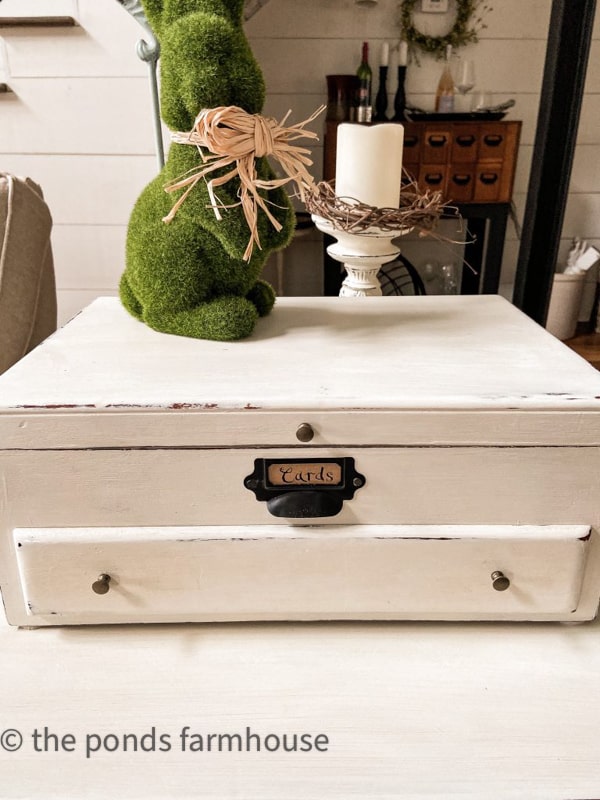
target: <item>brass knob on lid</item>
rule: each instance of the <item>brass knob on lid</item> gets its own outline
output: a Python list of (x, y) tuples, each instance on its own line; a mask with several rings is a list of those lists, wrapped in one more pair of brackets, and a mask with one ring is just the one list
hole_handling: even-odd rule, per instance
[(493, 588), (497, 591), (504, 591), (509, 588), (510, 584), (509, 578), (505, 576), (503, 572), (499, 571), (495, 571), (491, 574), (492, 584)]
[(105, 594), (109, 591), (110, 587), (111, 575), (103, 573), (99, 575), (92, 585), (92, 589), (94, 593), (101, 595)]
[(296, 438), (301, 442), (305, 443), (309, 442), (313, 439), (315, 434), (314, 430), (310, 424), (306, 423), (302, 423), (298, 428), (296, 432)]

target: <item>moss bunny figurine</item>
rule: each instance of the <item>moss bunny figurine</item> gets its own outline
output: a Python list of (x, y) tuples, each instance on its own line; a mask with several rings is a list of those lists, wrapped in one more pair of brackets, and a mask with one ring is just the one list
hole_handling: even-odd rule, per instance
[[(200, 156), (195, 146), (173, 143), (164, 169), (143, 191), (133, 210), (128, 228), (126, 268), (120, 283), (121, 302), (131, 314), (158, 331), (191, 337), (218, 340), (236, 340), (250, 335), (259, 316), (268, 314), (275, 300), (272, 287), (258, 278), (269, 253), (286, 245), (294, 233), (295, 217), (287, 194), (281, 187), (268, 192), (269, 210), (282, 226), (278, 233), (262, 211), (258, 216), (258, 233), (263, 249), (255, 248), (248, 262), (242, 259), (250, 233), (236, 194), (240, 184), (237, 178), (219, 188), (218, 201), (227, 207), (220, 222), (214, 215), (205, 180), (199, 182), (168, 225), (163, 220), (173, 206), (173, 198), (165, 192), (165, 185), (199, 166)], [(264, 100), (264, 79), (242, 30), (243, 0), (143, 0), (144, 11), (161, 45), (161, 116), (172, 131), (190, 131), (200, 110), (224, 106), (237, 106), (254, 115), (261, 112)], [(274, 178), (265, 157), (255, 164), (260, 179)]]

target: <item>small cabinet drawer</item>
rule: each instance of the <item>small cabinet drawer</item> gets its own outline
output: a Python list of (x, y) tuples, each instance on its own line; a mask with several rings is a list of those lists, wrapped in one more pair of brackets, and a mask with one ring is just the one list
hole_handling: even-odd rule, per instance
[(456, 126), (453, 137), (451, 159), (452, 164), (459, 164), (468, 163), (473, 164), (477, 161), (479, 132), (479, 128), (476, 126)]
[(450, 201), (459, 202), (467, 202), (472, 201), (474, 192), (475, 176), (474, 170), (467, 167), (463, 170), (453, 167), (450, 172), (447, 189), (447, 195)]
[(505, 126), (498, 124), (489, 124), (480, 130), (479, 151), (479, 160), (499, 160), (503, 159), (506, 151), (507, 143), (507, 130)]
[(410, 123), (405, 123), (404, 128), (403, 155), (403, 164), (410, 165), (418, 164), (421, 156), (421, 146), (423, 135), (423, 129)]
[(425, 129), (421, 150), (421, 161), (426, 164), (447, 164), (452, 148), (452, 131), (450, 127), (445, 128), (443, 127), (438, 128), (437, 127)]
[(443, 164), (425, 164), (420, 166), (418, 177), (418, 185), (422, 191), (439, 191), (445, 194), (447, 183), (448, 167)]
[(473, 199), (480, 202), (493, 202), (498, 201), (501, 195), (502, 187), (502, 177), (503, 167), (501, 162), (492, 162), (484, 164), (479, 163), (476, 172)]
[(89, 624), (94, 623), (250, 620), (380, 619), (571, 619), (578, 605), (592, 535), (588, 526), (409, 526), (328, 525), (308, 528), (285, 526), (15, 529), (14, 543), (28, 624)]

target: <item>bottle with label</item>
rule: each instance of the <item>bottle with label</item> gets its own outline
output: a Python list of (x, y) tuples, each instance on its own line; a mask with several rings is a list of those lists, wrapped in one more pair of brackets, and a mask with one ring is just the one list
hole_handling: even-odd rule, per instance
[(363, 42), (362, 49), (362, 59), (357, 72), (359, 83), (357, 98), (357, 122), (362, 123), (370, 123), (372, 118), (371, 92), (372, 80), (372, 71), (369, 65), (369, 47), (367, 42)]
[(455, 89), (454, 80), (452, 76), (450, 59), (452, 54), (452, 46), (448, 45), (446, 52), (446, 59), (443, 71), (439, 81), (436, 94), (435, 111), (438, 113), (453, 113), (454, 109), (454, 105)]

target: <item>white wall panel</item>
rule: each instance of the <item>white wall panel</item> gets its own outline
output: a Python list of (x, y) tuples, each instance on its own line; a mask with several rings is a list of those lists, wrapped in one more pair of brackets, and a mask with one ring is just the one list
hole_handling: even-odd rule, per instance
[[(136, 42), (143, 37), (143, 28), (114, 0), (99, 1), (80, 0), (79, 13), (75, 14), (80, 26), (69, 28), (8, 28), (2, 30), (6, 45), (10, 73), (17, 77), (96, 76), (138, 76), (146, 74), (146, 67), (137, 57), (135, 50)], [(2, 7), (3, 16), (9, 16)]]
[(487, 27), (480, 34), (481, 38), (489, 39), (490, 38), (508, 40), (507, 49), (512, 47), (512, 41), (516, 39), (537, 39), (546, 40), (549, 24), (552, 0), (501, 0), (501, 3), (487, 3), (493, 7), (493, 11), (485, 15), (484, 22)]
[(565, 219), (562, 234), (562, 238), (577, 236), (587, 239), (597, 238), (600, 231), (600, 192), (592, 194), (585, 194), (571, 193), (569, 197), (565, 213)]
[[(355, 0), (301, 0), (302, 13), (297, 13), (298, 0), (273, 0), (268, 7), (260, 11), (247, 23), (247, 30), (250, 36), (270, 36), (274, 38), (320, 38), (326, 30), (331, 39), (354, 39), (358, 38), (399, 40), (400, 36), (396, 3), (380, 1), (376, 9), (356, 7)], [(479, 34), (481, 39), (545, 39), (550, 15), (551, 0), (502, 0), (494, 5), (494, 12), (485, 15), (484, 22), (488, 27)], [(431, 16), (417, 13), (414, 20), (421, 26), (431, 24)], [(445, 25), (447, 19), (441, 19), (440, 24)]]
[(83, 289), (89, 290), (116, 289), (124, 267), (125, 251), (126, 225), (53, 225), (52, 241), (57, 287), (70, 290)]
[(156, 174), (155, 159), (150, 156), (91, 156), (63, 155), (43, 156), (6, 155), (0, 157), (4, 170), (18, 175), (29, 176), (41, 185), (55, 223), (62, 224), (113, 225), (126, 224), (134, 203), (143, 188)]
[(600, 92), (594, 94), (588, 93), (584, 97), (578, 133), (578, 143), (583, 144), (600, 143)]
[(0, 36), (0, 81), (5, 82), (8, 76), (8, 67), (6, 51), (4, 40)]
[(594, 40), (591, 46), (586, 81), (586, 91), (590, 92), (599, 93), (600, 91), (600, 40)]
[(593, 144), (578, 144), (575, 155), (570, 185), (570, 193), (592, 193), (597, 192), (600, 185), (600, 142)]
[(519, 242), (514, 236), (505, 240), (501, 277), (501, 283), (512, 284), (515, 278), (518, 259), (519, 247)]
[[(275, 93), (271, 92), (267, 95), (264, 108), (264, 114), (281, 120), (290, 109), (291, 113), (287, 121), (287, 125), (299, 123), (311, 116), (321, 105), (326, 103), (327, 99), (326, 82), (323, 77), (323, 84), (319, 91), (311, 94), (301, 94), (291, 95), (287, 93)], [(325, 111), (310, 124), (306, 126), (308, 130), (314, 131), (321, 134), (325, 126)]]
[(525, 193), (527, 192), (533, 153), (533, 145), (521, 144), (519, 151), (515, 176), (514, 193)]
[[(9, 114), (4, 114), (0, 128), (0, 152), (20, 154), (153, 154), (155, 150), (149, 88), (146, 78), (107, 77), (50, 79), (42, 78), (12, 78), (9, 83), (15, 96)], [(120, 109), (116, 119), (114, 109)]]
[(77, 8), (77, 4), (76, 0), (2, 0), (2, 5), (0, 8), (0, 17), (55, 16), (76, 16)]
[(399, 38), (395, 2), (380, 2), (376, 10), (358, 7), (354, 0), (301, 0), (301, 13), (298, 13), (298, 0), (272, 0), (268, 7), (256, 14), (245, 26), (250, 38), (261, 37), (269, 37), (275, 40), (313, 39), (325, 36), (332, 40), (354, 39), (360, 37), (371, 39), (389, 37), (391, 41), (395, 35)]

